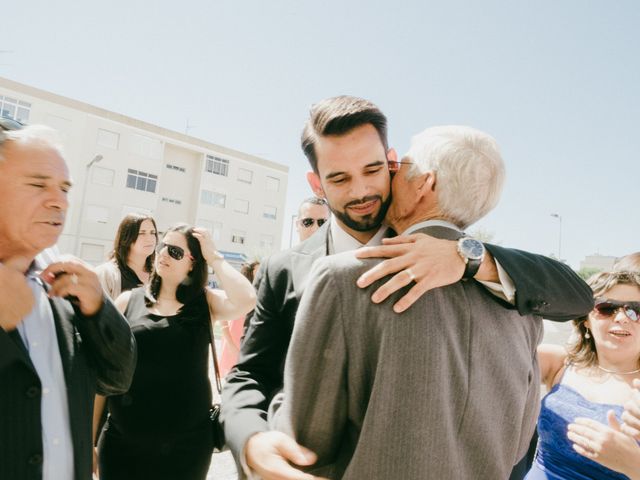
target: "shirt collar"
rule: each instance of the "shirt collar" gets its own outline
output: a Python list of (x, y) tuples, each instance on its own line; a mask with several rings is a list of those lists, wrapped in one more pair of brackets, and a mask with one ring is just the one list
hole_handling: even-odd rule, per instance
[(365, 244), (362, 243), (346, 232), (338, 223), (332, 215), (329, 228), (332, 240), (332, 254), (340, 253), (360, 248), (366, 245), (380, 245), (384, 237), (388, 227), (382, 224), (379, 229), (373, 237)]
[(462, 232), (462, 230), (452, 223), (444, 220), (439, 220), (435, 219), (433, 220), (428, 220), (420, 222), (411, 226), (404, 231), (401, 235), (408, 235), (420, 229), (431, 226), (439, 226), (449, 228), (457, 231)]

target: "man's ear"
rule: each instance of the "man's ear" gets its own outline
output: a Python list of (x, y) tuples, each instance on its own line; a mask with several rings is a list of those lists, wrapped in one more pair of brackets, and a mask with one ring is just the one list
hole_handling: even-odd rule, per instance
[(429, 171), (420, 175), (416, 180), (418, 184), (418, 189), (417, 191), (420, 197), (424, 197), (432, 195), (435, 193), (436, 183), (436, 172), (432, 171)]
[(398, 157), (397, 152), (392, 148), (391, 148), (387, 150), (387, 160), (390, 161), (394, 162), (397, 161)]
[(437, 175), (435, 171), (429, 171), (424, 174), (424, 181), (421, 187), (429, 191), (434, 192), (436, 188), (437, 179)]
[(321, 184), (319, 175), (312, 171), (308, 171), (307, 174), (307, 180), (313, 192), (317, 197), (322, 198), (326, 198)]

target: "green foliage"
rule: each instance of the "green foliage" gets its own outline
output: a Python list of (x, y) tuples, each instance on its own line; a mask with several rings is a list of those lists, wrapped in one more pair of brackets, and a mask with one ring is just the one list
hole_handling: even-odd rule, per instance
[(580, 277), (584, 280), (586, 280), (594, 274), (602, 271), (603, 270), (598, 268), (592, 267), (584, 267), (586, 268), (582, 268), (577, 272)]

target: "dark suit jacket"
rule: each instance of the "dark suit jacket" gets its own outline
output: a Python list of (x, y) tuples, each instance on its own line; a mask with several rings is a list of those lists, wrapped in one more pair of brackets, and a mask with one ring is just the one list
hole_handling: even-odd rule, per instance
[[(228, 445), (238, 462), (248, 438), (254, 433), (268, 430), (266, 417), (269, 404), (274, 395), (282, 389), (284, 365), (299, 301), (304, 290), (307, 276), (314, 261), (318, 258), (328, 254), (328, 223), (306, 241), (289, 250), (274, 255), (262, 264), (255, 282), (258, 294), (256, 308), (247, 319), (249, 323), (242, 344), (238, 363), (227, 376), (222, 395), (222, 420)], [(593, 308), (592, 291), (568, 266), (543, 256), (486, 244), (486, 248), (500, 264), (511, 278), (516, 288), (516, 308), (521, 315), (531, 314), (554, 320), (565, 321), (584, 315)]]
[[(71, 435), (74, 447), (75, 480), (87, 480), (91, 478), (92, 466), (92, 448), (91, 433), (94, 397), (96, 393), (107, 395), (122, 393), (128, 389), (135, 369), (136, 352), (134, 339), (124, 317), (117, 311), (111, 301), (106, 299), (100, 311), (94, 317), (84, 317), (66, 300), (55, 298), (49, 301), (52, 308), (67, 389), (69, 408)], [(17, 329), (7, 333), (0, 327), (0, 479), (38, 480), (42, 478), (43, 451), (41, 425), (41, 383)]]

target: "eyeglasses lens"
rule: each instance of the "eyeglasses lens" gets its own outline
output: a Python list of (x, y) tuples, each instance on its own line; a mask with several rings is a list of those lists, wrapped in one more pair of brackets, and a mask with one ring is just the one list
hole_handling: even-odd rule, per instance
[(168, 253), (170, 257), (176, 260), (180, 260), (184, 257), (185, 251), (180, 247), (160, 242), (158, 245), (158, 254), (166, 247)]
[(322, 218), (318, 219), (310, 218), (304, 218), (300, 220), (300, 222), (304, 228), (309, 228), (313, 226), (316, 221), (317, 223), (319, 228), (320, 227), (328, 220)]
[(630, 320), (635, 322), (640, 319), (640, 303), (636, 302), (629, 304), (619, 302), (605, 301), (606, 302), (596, 303), (594, 308), (601, 316), (608, 317), (614, 316), (620, 308), (625, 314)]

